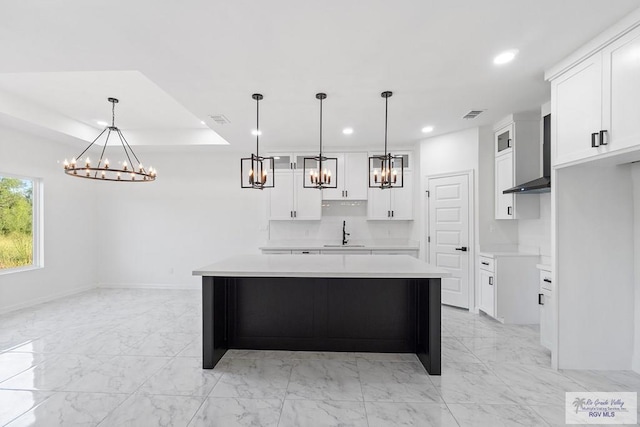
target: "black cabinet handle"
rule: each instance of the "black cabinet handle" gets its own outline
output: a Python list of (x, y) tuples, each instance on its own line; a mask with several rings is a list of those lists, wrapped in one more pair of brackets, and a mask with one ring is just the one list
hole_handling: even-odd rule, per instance
[(512, 146), (512, 140), (510, 137), (507, 141), (507, 148), (511, 148)]
[(507, 213), (510, 217), (512, 214), (512, 208), (510, 205), (507, 209)]
[(293, 211), (290, 211), (290, 218), (293, 218)]
[(297, 211), (294, 211), (294, 218), (298, 217), (297, 216)]
[(544, 305), (544, 301), (543, 303), (542, 298), (544, 294), (539, 293), (538, 296), (538, 304), (540, 305)]
[(467, 247), (462, 246), (464, 247), (455, 248), (456, 252), (457, 251), (467, 252)]
[(310, 252), (308, 251), (302, 251), (302, 254), (310, 254)]
[(488, 266), (490, 264), (487, 262), (481, 262), (482, 265), (484, 265)]
[(388, 217), (390, 217), (390, 211), (386, 212), (388, 213)]
[(543, 281), (548, 283), (552, 283), (551, 279), (547, 278), (544, 278)]
[(345, 197), (348, 197), (348, 190), (345, 190)]
[(489, 278), (489, 285), (493, 285), (493, 278), (491, 275)]
[(600, 130), (599, 135), (599, 143), (601, 146), (604, 145), (608, 145), (608, 141), (607, 143), (605, 136), (607, 135), (607, 130)]
[(598, 138), (598, 133), (596, 132), (591, 134), (591, 145), (593, 148), (597, 148), (599, 145), (596, 141), (597, 136)]
[(392, 209), (391, 213), (391, 217), (394, 217), (394, 212)]

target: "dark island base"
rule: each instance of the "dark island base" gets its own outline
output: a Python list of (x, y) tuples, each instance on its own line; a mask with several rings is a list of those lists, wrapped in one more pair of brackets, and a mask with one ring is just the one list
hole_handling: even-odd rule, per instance
[(440, 279), (304, 278), (217, 277), (203, 276), (203, 369), (212, 369), (228, 349), (368, 352), (415, 353), (430, 375), (441, 375), (441, 294)]

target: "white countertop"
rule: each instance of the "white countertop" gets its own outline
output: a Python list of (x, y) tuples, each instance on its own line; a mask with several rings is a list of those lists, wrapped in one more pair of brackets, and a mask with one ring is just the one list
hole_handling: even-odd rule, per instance
[(493, 258), (497, 256), (502, 257), (504, 256), (509, 257), (538, 257), (541, 255), (534, 253), (527, 252), (511, 251), (490, 251), (492, 252), (486, 251), (481, 251), (478, 255)]
[(195, 276), (248, 277), (349, 277), (372, 278), (439, 278), (451, 276), (448, 272), (407, 255), (237, 255), (198, 269), (192, 272)]
[(349, 240), (348, 245), (342, 246), (340, 241), (322, 240), (289, 240), (271, 241), (263, 246), (259, 247), (260, 250), (321, 250), (325, 251), (351, 249), (356, 250), (400, 250), (415, 251), (419, 250), (419, 242), (410, 240), (388, 239), (381, 239), (379, 240)]

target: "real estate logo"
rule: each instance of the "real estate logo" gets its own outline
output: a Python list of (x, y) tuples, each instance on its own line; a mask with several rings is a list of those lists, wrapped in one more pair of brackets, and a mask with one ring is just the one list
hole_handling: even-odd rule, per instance
[(637, 424), (638, 413), (637, 412), (637, 392), (567, 392), (565, 398), (565, 424)]

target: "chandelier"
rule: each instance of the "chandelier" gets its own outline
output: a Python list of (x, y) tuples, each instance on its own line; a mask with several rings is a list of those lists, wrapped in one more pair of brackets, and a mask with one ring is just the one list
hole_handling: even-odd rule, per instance
[(256, 152), (247, 158), (241, 158), (241, 188), (250, 188), (257, 189), (272, 188), (275, 186), (274, 171), (274, 157), (264, 157), (259, 155), (259, 137), (261, 133), (259, 127), (259, 101), (263, 99), (263, 94), (253, 94), (252, 97), (256, 102)]
[(328, 96), (324, 93), (316, 93), (316, 99), (320, 100), (320, 120), (319, 155), (314, 157), (305, 157), (303, 160), (303, 178), (309, 176), (309, 180), (303, 179), (303, 188), (313, 188), (322, 190), (324, 188), (337, 188), (337, 176), (331, 176), (337, 174), (337, 158), (330, 158), (323, 156), (322, 149), (322, 133), (323, 115), (322, 102)]
[[(119, 101), (118, 99), (109, 97), (108, 102), (112, 103), (112, 121), (110, 126), (106, 126), (104, 130), (95, 138), (87, 148), (69, 162), (65, 158), (64, 165), (64, 170), (66, 174), (71, 176), (106, 181), (133, 182), (150, 182), (156, 180), (156, 170), (151, 167), (148, 170), (144, 168), (142, 164), (118, 127), (115, 126), (115, 106)], [(117, 135), (125, 154), (126, 159), (118, 163), (116, 167), (111, 167), (109, 160), (105, 156), (106, 151), (110, 138), (112, 134)], [(94, 165), (89, 157), (81, 157), (106, 133), (106, 138), (98, 160)]]
[(388, 122), (388, 100), (392, 95), (392, 91), (386, 91), (381, 93), (381, 97), (385, 98), (385, 126), (384, 149), (384, 155), (375, 155), (369, 158), (369, 188), (376, 188), (385, 189), (392, 188), (399, 188), (403, 187), (403, 156), (394, 156), (388, 153), (387, 144)]

